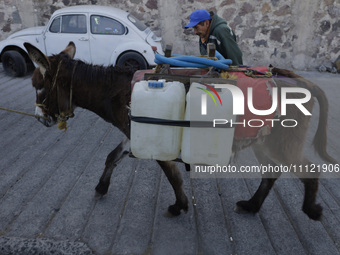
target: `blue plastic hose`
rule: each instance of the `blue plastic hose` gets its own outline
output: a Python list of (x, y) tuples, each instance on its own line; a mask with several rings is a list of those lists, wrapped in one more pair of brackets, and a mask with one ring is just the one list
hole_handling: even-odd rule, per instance
[(162, 55), (156, 54), (155, 57), (155, 63), (160, 64), (169, 64), (175, 66), (183, 67), (187, 67), (204, 68), (213, 66), (214, 67), (220, 69), (228, 69), (230, 64), (232, 64), (232, 60), (228, 59), (224, 59), (224, 58), (221, 54), (216, 51), (216, 55), (215, 56), (219, 59), (215, 61), (213, 60), (199, 57), (180, 55), (176, 55), (173, 57), (168, 58)]

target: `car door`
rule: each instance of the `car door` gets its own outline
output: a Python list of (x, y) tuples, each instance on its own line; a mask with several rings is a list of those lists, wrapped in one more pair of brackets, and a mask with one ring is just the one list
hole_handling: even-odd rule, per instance
[(90, 46), (92, 57), (92, 62), (95, 64), (107, 65), (114, 64), (116, 63), (110, 63), (112, 54), (118, 45), (123, 45), (131, 40), (131, 39), (127, 32), (128, 32), (127, 28), (121, 22), (114, 18), (108, 17), (101, 15), (96, 15), (92, 14), (90, 17), (90, 25), (91, 31), (90, 42)]
[(70, 41), (74, 42), (76, 46), (76, 53), (75, 58), (80, 59), (86, 62), (91, 63), (92, 59), (91, 58), (89, 42), (89, 37), (87, 21), (87, 15), (83, 14), (65, 14), (54, 18), (45, 33), (45, 44), (46, 52), (48, 56), (59, 53), (61, 51), (67, 46)]

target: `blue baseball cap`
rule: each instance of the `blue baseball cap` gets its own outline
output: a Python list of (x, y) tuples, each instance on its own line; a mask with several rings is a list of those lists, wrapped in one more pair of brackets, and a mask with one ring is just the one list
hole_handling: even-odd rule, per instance
[(211, 19), (210, 13), (207, 10), (203, 9), (198, 9), (191, 13), (190, 17), (190, 21), (189, 24), (186, 25), (185, 28), (193, 27), (195, 26), (202, 21), (208, 20), (212, 20)]

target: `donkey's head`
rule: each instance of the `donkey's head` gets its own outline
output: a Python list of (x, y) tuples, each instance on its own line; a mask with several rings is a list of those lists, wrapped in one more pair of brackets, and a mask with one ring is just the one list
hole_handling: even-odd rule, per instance
[(45, 118), (38, 118), (45, 126), (49, 127), (55, 124), (60, 114), (65, 112), (65, 110), (70, 108), (70, 91), (66, 88), (67, 87), (59, 84), (63, 83), (65, 72), (65, 68), (69, 69), (70, 60), (72, 60), (76, 51), (75, 44), (71, 41), (66, 48), (61, 52), (59, 54), (48, 57), (42, 53), (39, 49), (28, 43), (23, 43), (28, 52), (29, 56), (38, 66), (34, 72), (32, 78), (32, 84), (36, 91), (36, 115), (40, 116)]

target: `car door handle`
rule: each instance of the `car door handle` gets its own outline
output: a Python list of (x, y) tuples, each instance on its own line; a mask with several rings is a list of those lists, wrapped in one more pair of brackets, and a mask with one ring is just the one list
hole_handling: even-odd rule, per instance
[(78, 41), (88, 41), (89, 39), (84, 37), (82, 37), (78, 39), (80, 40)]

